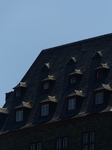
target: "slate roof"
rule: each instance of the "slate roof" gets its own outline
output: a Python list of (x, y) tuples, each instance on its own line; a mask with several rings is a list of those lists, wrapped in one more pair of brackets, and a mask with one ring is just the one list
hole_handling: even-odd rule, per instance
[[(24, 85), (25, 90), (23, 95), (19, 97), (15, 97), (13, 92), (11, 92), (7, 99), (5, 104), (4, 104), (3, 108), (7, 108), (7, 112), (8, 112), (6, 120), (2, 128), (1, 129), (1, 133), (5, 131), (14, 130), (22, 127), (23, 128), (47, 123), (51, 122), (55, 122), (68, 119), (82, 117), (93, 114), (108, 112), (111, 112), (112, 106), (111, 90), (112, 88), (112, 34), (104, 35), (76, 42), (68, 44), (47, 49), (43, 50), (42, 51), (27, 72), (21, 81), (19, 85), (15, 86), (14, 90), (15, 89)], [(94, 107), (94, 93), (97, 88), (101, 87), (105, 90), (109, 91), (108, 101), (100, 107)], [(29, 106), (31, 108), (27, 110), (30, 112), (26, 120), (19, 124), (18, 125), (14, 124), (14, 116), (15, 108), (19, 107), (24, 106), (26, 110)], [(70, 113), (66, 113), (67, 103), (67, 99), (70, 95), (75, 96), (79, 96), (80, 98), (78, 102), (78, 107), (75, 111)], [(40, 118), (40, 104), (43, 102), (47, 102), (50, 101), (52, 108), (51, 114), (44, 118)], [(95, 79), (95, 71), (98, 67), (105, 68), (108, 70), (107, 76), (99, 81)], [(47, 91), (43, 91), (42, 86), (42, 81), (50, 79), (51, 81), (53, 80), (49, 77), (53, 77), (54, 83), (51, 89)], [(80, 78), (74, 85), (69, 85), (69, 75), (74, 73), (82, 76)], [(52, 102), (55, 101), (55, 103)]]

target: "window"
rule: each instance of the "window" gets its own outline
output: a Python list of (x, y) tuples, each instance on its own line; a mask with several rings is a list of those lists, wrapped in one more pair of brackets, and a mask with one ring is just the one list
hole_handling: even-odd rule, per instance
[(41, 150), (41, 143), (38, 143), (37, 146), (37, 150)]
[(47, 116), (49, 113), (49, 104), (44, 104), (46, 105), (42, 105), (41, 110), (41, 116)]
[(88, 133), (85, 133), (83, 136), (83, 144), (87, 144), (88, 142)]
[(102, 68), (99, 68), (95, 69), (95, 78), (98, 79), (102, 79), (104, 76), (104, 69)]
[(61, 149), (61, 143), (62, 143), (61, 139), (57, 139), (57, 150)]
[(70, 80), (71, 85), (72, 84), (76, 82), (76, 78), (74, 77), (73, 76)]
[(63, 149), (61, 148), (66, 149), (68, 146), (68, 138), (66, 137), (64, 138), (57, 139), (56, 148), (58, 150)]
[(21, 93), (21, 90), (20, 89), (16, 89), (16, 97), (19, 97)]
[(36, 150), (36, 148), (35, 144), (31, 144), (31, 146), (30, 150)]
[[(38, 144), (35, 143), (33, 144), (31, 144), (30, 149), (31, 150), (41, 150), (41, 143), (36, 143)], [(37, 148), (36, 146), (37, 144)]]
[(96, 93), (95, 96), (95, 103), (96, 105), (104, 103), (103, 102), (103, 92), (98, 92), (100, 93)]
[(96, 76), (97, 79), (101, 79), (103, 76), (103, 72), (101, 71), (97, 71)]
[(49, 83), (44, 83), (44, 90), (49, 89)]
[(76, 106), (75, 102), (76, 104), (76, 100), (74, 99), (70, 99), (68, 102), (68, 110), (72, 110), (75, 109), (75, 104)]
[(95, 133), (93, 132), (89, 132), (91, 133), (84, 133), (83, 136), (83, 150), (95, 150)]
[(63, 139), (63, 148), (67, 148), (68, 146), (68, 138), (66, 137), (64, 138)]
[(94, 150), (94, 144), (90, 144), (89, 150)]
[(23, 119), (23, 110), (18, 110), (20, 111), (16, 111), (16, 122), (22, 121)]
[(94, 143), (94, 138), (95, 140), (94, 133), (95, 132), (91, 132), (90, 135), (90, 143)]

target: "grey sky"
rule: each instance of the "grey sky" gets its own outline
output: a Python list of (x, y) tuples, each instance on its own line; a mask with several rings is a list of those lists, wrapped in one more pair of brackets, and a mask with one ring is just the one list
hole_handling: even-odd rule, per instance
[(14, 86), (20, 81), (27, 71), (42, 49), (44, 49), (64, 44), (69, 43), (88, 38), (105, 34), (112, 32), (112, 0), (73, 0), (67, 1), (69, 0), (30, 0), (0, 0), (0, 60), (0, 107), (2, 107), (5, 101), (5, 93), (12, 91)]

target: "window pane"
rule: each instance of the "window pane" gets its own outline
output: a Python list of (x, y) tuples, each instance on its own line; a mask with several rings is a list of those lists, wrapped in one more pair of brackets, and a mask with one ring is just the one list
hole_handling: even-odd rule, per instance
[(47, 105), (43, 105), (41, 109), (41, 115), (44, 116), (48, 115), (49, 113), (49, 104), (45, 104)]
[(61, 149), (61, 139), (57, 139), (57, 150)]
[(38, 143), (37, 146), (37, 150), (41, 150), (41, 143)]
[(91, 132), (90, 135), (90, 143), (93, 143), (94, 141), (94, 132)]
[(48, 89), (49, 87), (49, 83), (45, 83), (44, 85), (44, 89)]
[(103, 92), (99, 93), (96, 93), (95, 98), (95, 104), (102, 104), (103, 102)]
[(85, 133), (83, 136), (83, 144), (87, 144), (88, 142), (88, 133)]
[(67, 148), (68, 146), (68, 138), (66, 137), (67, 138), (63, 138), (63, 148)]
[(91, 144), (89, 150), (94, 150), (94, 144)]
[(36, 150), (35, 144), (31, 144), (31, 150)]
[(22, 121), (23, 119), (23, 110), (19, 110), (21, 111), (17, 111), (16, 114), (16, 121), (19, 122), (17, 121)]
[(75, 109), (75, 99), (70, 99), (68, 102), (68, 110), (72, 110)]
[(74, 78), (71, 78), (70, 83), (72, 84), (76, 82), (75, 76)]

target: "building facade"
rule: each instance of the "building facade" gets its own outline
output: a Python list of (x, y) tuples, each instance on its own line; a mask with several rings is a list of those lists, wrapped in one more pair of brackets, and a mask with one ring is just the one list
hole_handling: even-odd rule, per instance
[(13, 91), (6, 94), (6, 101), (2, 109), (0, 107), (0, 150), (47, 150), (51, 149), (54, 150), (74, 150), (72, 149), (81, 150), (112, 150), (112, 78), (112, 34), (108, 34), (64, 45), (44, 50), (40, 54), (29, 69), (18, 85), (13, 88)]

